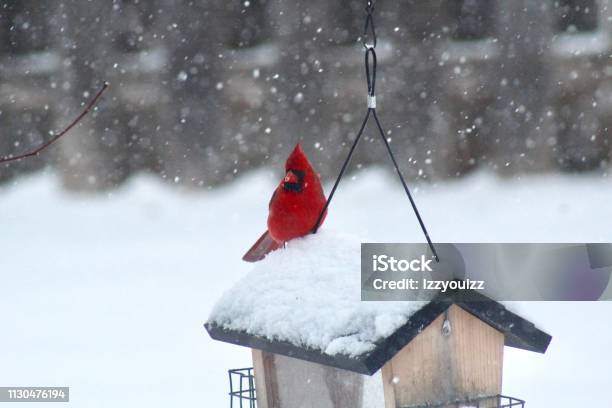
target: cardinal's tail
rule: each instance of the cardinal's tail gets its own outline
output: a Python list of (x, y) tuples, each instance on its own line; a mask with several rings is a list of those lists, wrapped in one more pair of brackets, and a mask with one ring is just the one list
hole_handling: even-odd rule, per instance
[(283, 246), (283, 243), (280, 243), (274, 240), (267, 230), (246, 253), (242, 259), (248, 262), (256, 262), (261, 260), (269, 253)]

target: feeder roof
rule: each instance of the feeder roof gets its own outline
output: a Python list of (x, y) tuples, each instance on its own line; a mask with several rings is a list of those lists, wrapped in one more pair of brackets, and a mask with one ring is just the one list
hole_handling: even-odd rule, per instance
[(360, 295), (360, 240), (328, 231), (321, 231), (317, 234), (291, 241), (286, 248), (270, 254), (219, 300), (205, 326), (212, 338), (222, 341), (370, 375), (379, 369), (451, 305), (455, 304), (505, 334), (505, 345), (543, 353), (552, 338), (521, 317), (507, 310), (503, 305), (475, 292), (451, 293), (441, 294), (429, 301), (387, 302), (362, 302)]

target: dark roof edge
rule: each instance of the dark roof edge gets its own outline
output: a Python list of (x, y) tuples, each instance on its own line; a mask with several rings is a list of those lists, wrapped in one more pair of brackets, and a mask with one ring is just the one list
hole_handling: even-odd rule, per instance
[(377, 343), (377, 347), (371, 352), (364, 356), (364, 363), (372, 374), (379, 369), (430, 324), (451, 305), (455, 304), (497, 330), (503, 333), (505, 345), (511, 347), (539, 353), (545, 353), (551, 341), (552, 337), (546, 333), (536, 328), (534, 324), (509, 311), (501, 304), (475, 291), (467, 291), (463, 290), (439, 295), (417, 312), (402, 326), (396, 330), (393, 334)]
[(542, 353), (546, 351), (553, 337), (536, 328), (534, 324), (509, 311), (501, 304), (475, 291), (460, 291), (439, 295), (411, 316), (406, 323), (389, 336), (377, 342), (375, 349), (356, 357), (351, 357), (344, 355), (328, 355), (319, 350), (297, 346), (285, 341), (271, 340), (241, 331), (230, 330), (210, 322), (205, 324), (205, 328), (213, 339), (325, 365), (364, 374), (371, 375), (376, 372), (428, 326), (451, 305), (455, 304), (504, 334), (506, 346)]
[(324, 365), (347, 370), (357, 373), (371, 375), (376, 371), (371, 372), (364, 364), (361, 358), (354, 358), (344, 355), (329, 355), (317, 350), (309, 348), (299, 347), (285, 341), (271, 340), (253, 335), (249, 334), (244, 331), (238, 331), (224, 328), (216, 324), (206, 323), (204, 326), (213, 339), (276, 354), (278, 354)]
[(503, 305), (477, 292), (473, 291), (467, 296), (463, 293), (460, 299), (456, 299), (454, 303), (483, 321), (501, 332), (505, 334), (505, 345), (511, 347), (539, 353), (545, 353), (552, 339), (550, 335), (537, 328), (534, 324), (509, 310)]

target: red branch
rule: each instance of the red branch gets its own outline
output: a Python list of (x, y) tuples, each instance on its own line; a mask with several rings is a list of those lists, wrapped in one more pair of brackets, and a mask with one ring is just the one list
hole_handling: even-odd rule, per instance
[(35, 156), (55, 142), (60, 138), (67, 133), (83, 119), (87, 115), (97, 102), (109, 85), (106, 81), (102, 87), (88, 104), (78, 117), (75, 118), (65, 129), (37, 148), (29, 152), (15, 156), (11, 155), (2, 157), (0, 159), (0, 164), (20, 160), (28, 157)]

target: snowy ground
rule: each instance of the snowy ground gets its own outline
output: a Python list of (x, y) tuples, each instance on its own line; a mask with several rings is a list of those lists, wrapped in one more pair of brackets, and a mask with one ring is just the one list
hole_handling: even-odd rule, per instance
[[(216, 299), (251, 268), (239, 258), (264, 229), (267, 203), (276, 178), (262, 172), (245, 177), (230, 186), (204, 193), (184, 192), (141, 175), (119, 191), (94, 197), (62, 193), (53, 175), (43, 175), (21, 180), (18, 185), (0, 189), (0, 385), (70, 385), (72, 407), (228, 407), (226, 369), (250, 365), (248, 351), (211, 340), (202, 327)], [(508, 181), (481, 174), (456, 182), (424, 187), (415, 194), (434, 240), (474, 242), (501, 241), (612, 241), (612, 179), (595, 176), (540, 176)], [(548, 353), (543, 356), (507, 348), (504, 392), (527, 399), (530, 407), (610, 406), (609, 386), (612, 363), (612, 303), (537, 303), (520, 306), (537, 324), (555, 336)], [(342, 185), (326, 222), (335, 229), (388, 241), (421, 241), (420, 231), (400, 188), (389, 172), (368, 171)]]

